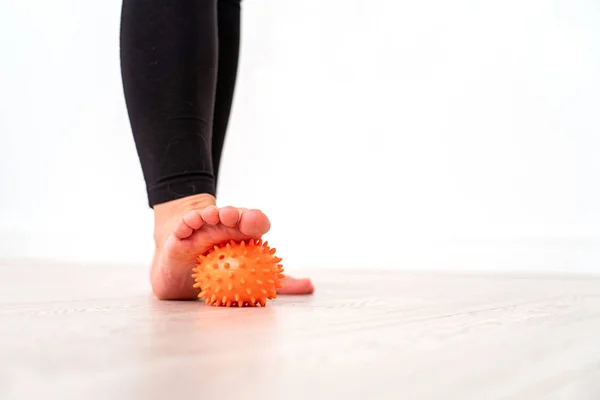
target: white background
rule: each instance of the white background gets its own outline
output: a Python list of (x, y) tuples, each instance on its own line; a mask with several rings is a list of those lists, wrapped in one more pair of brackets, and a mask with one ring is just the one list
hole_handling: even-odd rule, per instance
[[(264, 209), (274, 225), (267, 237), (292, 269), (318, 267), (420, 268), (537, 271), (600, 271), (600, 3), (596, 0), (423, 1), (359, 0), (264, 0), (243, 2), (243, 35), (239, 82), (225, 151), (219, 202)], [(0, 10), (0, 257), (147, 264), (152, 252), (152, 214), (147, 206), (143, 181), (126, 114), (119, 68), (119, 1), (37, 0), (3, 0)]]

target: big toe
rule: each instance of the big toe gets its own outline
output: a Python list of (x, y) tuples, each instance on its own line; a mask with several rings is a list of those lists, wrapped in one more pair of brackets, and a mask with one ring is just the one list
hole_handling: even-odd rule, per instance
[(242, 212), (239, 224), (239, 229), (241, 233), (250, 237), (258, 238), (268, 232), (270, 228), (270, 222), (266, 215), (259, 210), (246, 210)]
[(284, 295), (299, 295), (312, 294), (314, 291), (314, 287), (310, 279), (304, 278), (299, 279), (287, 276), (282, 279), (282, 287), (277, 290), (277, 293)]

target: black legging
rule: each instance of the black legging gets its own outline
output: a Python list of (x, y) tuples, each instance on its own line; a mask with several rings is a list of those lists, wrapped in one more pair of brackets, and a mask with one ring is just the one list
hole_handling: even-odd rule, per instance
[(240, 33), (240, 0), (123, 0), (120, 43), (121, 67), (125, 98), (133, 136), (146, 184), (149, 206), (204, 192), (215, 196), (221, 155), (228, 123), (237, 73)]

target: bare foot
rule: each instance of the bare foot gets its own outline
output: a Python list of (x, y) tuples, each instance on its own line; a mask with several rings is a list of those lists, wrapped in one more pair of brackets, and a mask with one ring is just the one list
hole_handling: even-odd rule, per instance
[[(161, 204), (154, 207), (155, 221), (155, 252), (151, 269), (151, 282), (154, 294), (160, 299), (167, 300), (196, 299), (200, 290), (193, 288), (194, 281), (191, 275), (198, 255), (207, 251), (222, 241), (256, 239), (261, 238), (270, 228), (270, 221), (262, 211), (231, 207), (216, 208), (214, 196), (202, 194)], [(283, 287), (277, 291), (281, 294), (309, 294), (315, 291), (310, 279), (298, 279), (286, 277), (283, 282)]]

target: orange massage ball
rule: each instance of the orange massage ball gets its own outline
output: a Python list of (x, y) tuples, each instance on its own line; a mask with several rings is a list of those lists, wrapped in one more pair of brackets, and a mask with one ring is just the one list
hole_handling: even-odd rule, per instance
[(234, 306), (242, 307), (247, 306), (266, 306), (267, 299), (276, 299), (276, 290), (282, 286), (283, 266), (279, 263), (283, 260), (275, 256), (276, 248), (270, 248), (266, 241), (252, 239), (248, 241), (232, 241), (218, 245), (204, 255), (200, 255), (192, 276), (195, 280), (194, 288), (200, 288), (199, 298), (205, 299), (206, 304), (229, 307)]

